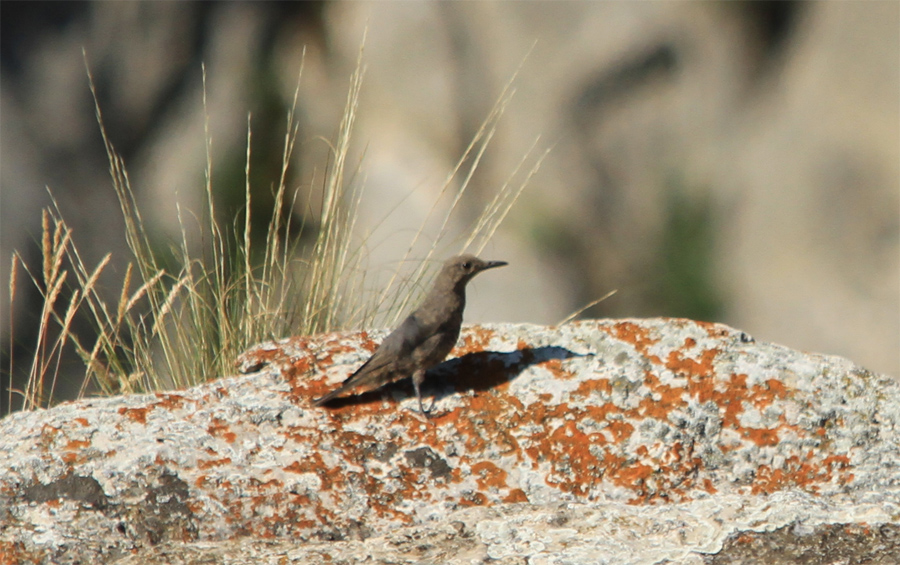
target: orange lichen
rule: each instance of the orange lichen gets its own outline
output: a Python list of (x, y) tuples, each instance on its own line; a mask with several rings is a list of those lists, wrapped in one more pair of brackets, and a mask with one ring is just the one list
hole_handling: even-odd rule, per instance
[(600, 433), (586, 433), (581, 431), (574, 420), (569, 420), (549, 431), (538, 434), (537, 441), (526, 449), (536, 466), (540, 462), (549, 463), (552, 469), (545, 480), (547, 484), (576, 495), (583, 496), (600, 480), (600, 470), (596, 456), (592, 452), (592, 447), (602, 445), (607, 442)]
[(511, 489), (507, 495), (500, 500), (505, 503), (526, 503), (530, 502), (526, 493), (521, 489), (517, 488), (515, 489)]
[(651, 394), (645, 397), (640, 401), (639, 408), (639, 413), (645, 417), (650, 417), (662, 420), (666, 420), (670, 412), (674, 409), (683, 407), (686, 403), (683, 397), (687, 392), (685, 388), (661, 384), (659, 378), (648, 371), (645, 375), (645, 385), (650, 389)]
[(458, 346), (453, 350), (452, 354), (456, 356), (461, 356), (468, 353), (484, 351), (491, 340), (494, 336), (495, 332), (480, 326), (474, 326), (465, 330), (462, 336), (463, 342), (463, 346)]
[(91, 444), (90, 441), (84, 440), (76, 440), (72, 439), (67, 442), (65, 449), (73, 450), (76, 449), (81, 449), (87, 447)]
[(762, 447), (767, 446), (773, 446), (779, 444), (779, 438), (777, 430), (765, 428), (758, 428), (740, 427), (739, 429), (744, 437), (748, 438), (758, 446)]
[(197, 465), (198, 469), (205, 470), (214, 467), (225, 465), (231, 463), (231, 458), (227, 457), (222, 458), (210, 460), (198, 460)]
[(593, 393), (596, 393), (603, 397), (608, 397), (612, 392), (612, 386), (610, 380), (605, 378), (600, 379), (586, 379), (581, 382), (576, 390), (572, 392), (573, 396), (588, 397)]
[(134, 408), (122, 407), (118, 409), (118, 414), (123, 416), (137, 423), (146, 424), (147, 416), (149, 409), (145, 407), (139, 408)]
[(559, 359), (550, 359), (540, 364), (558, 379), (567, 380), (573, 379), (577, 376), (575, 372), (564, 369), (562, 365), (563, 360)]
[(476, 478), (477, 483), (481, 489), (498, 488), (507, 488), (506, 478), (508, 473), (496, 466), (493, 462), (487, 461), (482, 461), (472, 465), (471, 469)]
[(374, 352), (380, 344), (369, 337), (369, 332), (363, 331), (358, 334), (360, 341), (360, 346), (370, 352)]
[(769, 494), (790, 487), (798, 487), (817, 494), (819, 488), (818, 484), (829, 482), (834, 479), (834, 470), (838, 471), (840, 483), (851, 480), (846, 471), (850, 460), (844, 456), (832, 456), (824, 458), (822, 462), (817, 462), (811, 450), (802, 459), (797, 455), (786, 458), (780, 468), (774, 468), (768, 465), (760, 465), (751, 488), (752, 494)]
[(184, 396), (179, 394), (165, 393), (157, 393), (156, 397), (161, 400), (153, 405), (153, 408), (159, 407), (171, 410), (175, 409), (179, 409), (183, 407), (186, 400)]
[(479, 492), (468, 492), (470, 493), (465, 493), (458, 499), (457, 503), (462, 507), (484, 506), (488, 504), (488, 500), (486, 496)]
[[(447, 421), (447, 425), (453, 425), (458, 433), (465, 438), (465, 444), (467, 451), (475, 453), (486, 451), (488, 442), (501, 435), (500, 430), (510, 425), (488, 415), (504, 413), (508, 405), (501, 396), (492, 394), (479, 394), (472, 398), (466, 412), (473, 414), (488, 416), (477, 418), (461, 418), (454, 422)], [(417, 432), (412, 430), (413, 437), (417, 437)]]
[(304, 376), (312, 372), (314, 363), (314, 359), (309, 356), (305, 356), (295, 359), (292, 364), (291, 362), (289, 375), (292, 377), (300, 376)]
[(722, 325), (711, 322), (688, 320), (689, 323), (706, 331), (708, 337), (715, 339), (726, 337), (730, 335), (730, 330)]
[(836, 467), (841, 470), (848, 468), (851, 464), (849, 456), (845, 455), (831, 455), (824, 458), (822, 462), (822, 466), (827, 468)]
[(754, 385), (750, 390), (749, 400), (758, 408), (761, 409), (771, 405), (777, 399), (785, 399), (788, 395), (788, 389), (783, 383), (775, 379), (769, 379), (765, 381), (765, 386), (759, 385)]
[(661, 364), (660, 359), (654, 355), (648, 355), (648, 351), (651, 346), (656, 344), (659, 340), (650, 336), (651, 330), (641, 326), (632, 322), (621, 322), (610, 326), (601, 326), (601, 329), (607, 332), (612, 336), (633, 345), (637, 351), (646, 357), (652, 362), (656, 364)]
[(614, 482), (621, 486), (632, 488), (640, 486), (645, 481), (654, 473), (654, 468), (648, 465), (640, 463), (636, 463), (622, 468), (612, 477)]
[(713, 362), (719, 351), (715, 349), (709, 349), (702, 352), (698, 360), (686, 356), (679, 350), (674, 350), (669, 353), (665, 365), (669, 370), (678, 375), (697, 378), (702, 377), (706, 377), (714, 374), (714, 370)]
[(231, 431), (229, 424), (218, 418), (212, 418), (210, 425), (207, 428), (208, 433), (214, 437), (218, 437), (223, 439), (230, 444), (235, 442), (237, 437), (235, 433)]

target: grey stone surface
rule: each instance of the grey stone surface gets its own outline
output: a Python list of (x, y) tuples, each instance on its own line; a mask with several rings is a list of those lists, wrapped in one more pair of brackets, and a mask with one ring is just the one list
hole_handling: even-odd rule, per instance
[(454, 358), (434, 369), (422, 393), (435, 396), (434, 419), (424, 422), (413, 410), (416, 400), (405, 382), (347, 400), (332, 408), (313, 408), (310, 400), (332, 387), (364, 360), (384, 332), (323, 335), (264, 343), (241, 356), (238, 369), (251, 374), (218, 380), (186, 391), (70, 402), (46, 411), (13, 414), (0, 422), (0, 562), (261, 563), (371, 562), (376, 563), (703, 563), (725, 554), (740, 559), (741, 547), (788, 546), (799, 555), (811, 546), (822, 555), (840, 556), (854, 548), (880, 559), (898, 555), (896, 536), (900, 506), (900, 386), (894, 379), (867, 371), (842, 358), (808, 354), (760, 341), (727, 326), (676, 319), (580, 321), (559, 327), (500, 325), (466, 327)]

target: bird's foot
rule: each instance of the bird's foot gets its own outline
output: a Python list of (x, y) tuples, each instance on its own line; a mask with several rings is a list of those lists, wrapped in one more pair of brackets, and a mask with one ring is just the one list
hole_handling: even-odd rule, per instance
[(429, 408), (427, 411), (424, 409), (424, 405), (422, 401), (421, 397), (418, 398), (419, 409), (419, 413), (426, 418), (430, 418), (430, 415), (436, 403), (436, 402), (433, 398)]

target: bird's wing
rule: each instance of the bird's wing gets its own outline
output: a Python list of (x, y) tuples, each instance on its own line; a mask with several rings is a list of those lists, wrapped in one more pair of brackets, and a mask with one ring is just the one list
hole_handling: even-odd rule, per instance
[(411, 351), (420, 346), (433, 332), (428, 331), (413, 313), (405, 319), (397, 328), (386, 337), (376, 352), (376, 356), (383, 351), (386, 356), (393, 357), (408, 355)]
[(428, 338), (429, 334), (414, 315), (410, 315), (392, 332), (384, 339), (375, 352), (364, 364), (347, 378), (338, 388), (326, 395), (314, 401), (314, 405), (321, 405), (362, 383), (380, 386), (386, 382), (409, 376), (413, 369), (412, 352)]
[(384, 369), (393, 364), (396, 370), (404, 370), (405, 361), (410, 359), (411, 353), (425, 341), (429, 336), (428, 332), (422, 326), (414, 315), (410, 315), (393, 331), (385, 338), (371, 357), (353, 374), (345, 382), (349, 383), (357, 377)]

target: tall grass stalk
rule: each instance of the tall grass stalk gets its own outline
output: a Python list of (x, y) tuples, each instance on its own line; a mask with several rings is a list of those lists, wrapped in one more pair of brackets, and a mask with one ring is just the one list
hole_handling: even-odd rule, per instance
[[(417, 257), (418, 265), (408, 278), (402, 280), (400, 268), (396, 270), (377, 299), (378, 303), (387, 305), (386, 325), (395, 325), (419, 295), (414, 289), (420, 289), (429, 269), (434, 267), (433, 257), (447, 236), (449, 224), (483, 157), (496, 133), (505, 110), (515, 95), (514, 83), (525, 61), (524, 57), (519, 66), (504, 87), (494, 105), (447, 177), (429, 213), (425, 218), (407, 248), (403, 260), (411, 259), (416, 245), (437, 211), (438, 205), (445, 195), (453, 191), (451, 203), (440, 220), (441, 227), (424, 257)], [(541, 137), (537, 137), (519, 163), (499, 189), (490, 204), (483, 209), (470, 228), (469, 233), (459, 252), (472, 252), (479, 255), (492, 237), (531, 179), (538, 171), (544, 159), (553, 148), (548, 148), (538, 156), (533, 156)], [(520, 171), (530, 160), (533, 164), (517, 186), (513, 181)], [(463, 171), (464, 175), (461, 180), (457, 180)]]

